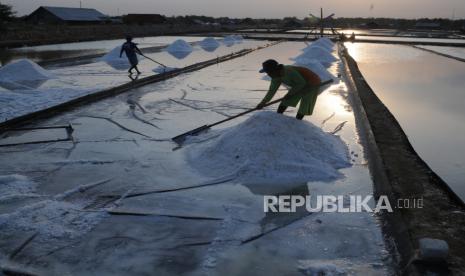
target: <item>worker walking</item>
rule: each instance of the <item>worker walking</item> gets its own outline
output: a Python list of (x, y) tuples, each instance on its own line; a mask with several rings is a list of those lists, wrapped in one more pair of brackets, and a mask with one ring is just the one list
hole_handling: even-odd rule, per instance
[(302, 120), (305, 115), (312, 115), (317, 98), (321, 81), (320, 77), (312, 71), (304, 67), (279, 64), (276, 60), (271, 59), (264, 62), (260, 73), (266, 73), (272, 78), (270, 87), (266, 95), (263, 99), (257, 106), (258, 109), (263, 108), (265, 104), (271, 100), (281, 85), (284, 84), (290, 88), (285, 98), (279, 105), (277, 112), (282, 114), (289, 106), (296, 107), (300, 100), (300, 105), (296, 117), (298, 120)]
[(138, 75), (142, 73), (137, 69), (138, 61), (137, 54), (143, 55), (142, 54), (141, 50), (137, 47), (137, 44), (132, 42), (132, 37), (127, 35), (126, 39), (127, 41), (122, 45), (120, 53), (120, 58), (122, 57), (122, 53), (125, 52), (131, 66), (128, 71), (128, 73), (132, 74), (132, 70), (135, 69)]

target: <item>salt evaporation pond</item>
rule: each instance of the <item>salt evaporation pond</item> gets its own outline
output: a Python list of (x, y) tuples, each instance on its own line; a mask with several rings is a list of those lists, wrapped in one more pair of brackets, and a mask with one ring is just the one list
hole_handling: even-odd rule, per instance
[[(89, 270), (101, 275), (152, 275), (155, 266), (158, 274), (227, 275), (291, 275), (299, 273), (342, 271), (348, 274), (386, 274), (388, 262), (382, 235), (376, 216), (369, 213), (328, 213), (264, 214), (263, 209), (263, 194), (293, 194), (304, 195), (311, 194), (372, 195), (372, 184), (369, 171), (357, 133), (354, 115), (347, 99), (349, 93), (344, 83), (333, 85), (320, 95), (313, 115), (300, 122), (294, 118), (296, 110), (291, 108), (278, 118), (289, 122), (291, 130), (306, 130), (326, 136), (328, 132), (337, 132), (331, 140), (342, 139), (348, 148), (350, 166), (336, 170), (331, 164), (328, 172), (340, 172), (333, 180), (268, 185), (243, 184), (235, 178), (233, 169), (220, 177), (210, 177), (198, 171), (185, 157), (192, 148), (205, 149), (206, 141), (173, 151), (175, 145), (170, 138), (192, 128), (226, 118), (256, 106), (265, 93), (268, 83), (260, 79), (259, 67), (264, 60), (272, 57), (288, 65), (305, 44), (292, 42), (278, 44), (223, 63), (132, 91), (72, 110), (33, 124), (39, 126), (72, 124), (74, 141), (20, 146), (13, 150), (0, 147), (0, 160), (3, 175), (11, 175), (21, 166), (21, 174), (36, 181), (34, 196), (0, 203), (3, 221), (0, 225), (0, 252), (5, 255), (38, 230), (39, 234), (22, 252), (18, 262), (51, 273), (86, 274)], [(253, 116), (244, 116), (211, 130), (225, 140), (235, 127), (245, 127), (248, 120), (258, 116), (277, 116), (274, 105)], [(340, 72), (340, 61), (327, 68), (335, 76)], [(117, 202), (105, 204), (100, 196), (116, 196)], [(106, 182), (87, 190), (80, 185)], [(64, 200), (63, 196), (74, 190), (80, 191)], [(124, 214), (103, 216), (108, 211)], [(206, 182), (213, 185), (192, 188)], [(240, 141), (244, 148), (251, 141)], [(323, 163), (334, 164), (323, 157)], [(180, 187), (184, 190), (166, 192)], [(315, 157), (316, 151), (305, 157)], [(275, 97), (283, 96), (281, 89)], [(300, 123), (304, 129), (293, 124)]]
[[(339, 137), (324, 132), (318, 127), (308, 122), (303, 122), (291, 117), (278, 114), (274, 112), (259, 112), (240, 124), (231, 128), (218, 131), (212, 131), (207, 135), (203, 135), (189, 139), (192, 144), (189, 148), (188, 158), (193, 167), (202, 173), (212, 177), (216, 177), (234, 172), (238, 175), (237, 181), (249, 184), (258, 183), (279, 184), (281, 185), (312, 181), (333, 181), (343, 176), (337, 170), (350, 166), (347, 147)], [(199, 145), (199, 140), (209, 140)]]
[(465, 100), (465, 63), (407, 46), (370, 44), (366, 43), (346, 43), (350, 54), (357, 62), (364, 77), (377, 95), (394, 115), (406, 133), (414, 148), (426, 163), (465, 201), (465, 148), (463, 140), (465, 136), (465, 110), (464, 106)]
[[(113, 40), (104, 40), (80, 42), (56, 44), (16, 48), (6, 49), (0, 49), (0, 63), (4, 64), (12, 60), (27, 58), (37, 62), (48, 60), (53, 60), (62, 58), (79, 57), (84, 55), (103, 54), (121, 45), (125, 42), (123, 39), (115, 39)], [(138, 37), (134, 39), (134, 42), (138, 43), (140, 48), (142, 49), (150, 47), (158, 47), (170, 44), (171, 43), (180, 38), (188, 42), (196, 42), (202, 39), (202, 37), (194, 36), (157, 36), (155, 37)]]
[[(64, 102), (77, 97), (126, 83), (132, 81), (128, 76), (126, 66), (129, 66), (126, 57), (119, 58), (119, 50), (114, 50), (109, 60), (115, 61), (116, 65), (122, 69), (118, 70), (108, 65), (105, 61), (91, 60), (82, 64), (52, 66), (46, 68), (58, 78), (30, 83), (26, 86), (17, 82), (4, 82), (4, 87), (0, 87), (0, 120), (3, 121)], [(169, 53), (162, 51), (144, 54), (155, 60), (170, 67), (166, 70), (163, 68), (158, 68), (159, 65), (147, 59), (140, 58), (139, 69), (142, 73), (139, 78), (146, 77), (161, 72), (168, 71), (172, 68), (179, 68), (248, 48), (252, 48), (264, 45), (267, 41), (254, 41), (248, 40), (242, 44), (238, 44), (228, 48), (224, 47), (220, 47), (213, 53), (202, 51), (194, 51), (187, 57), (182, 60), (174, 59)], [(30, 89), (38, 85), (41, 86), (37, 89)], [(171, 42), (175, 38), (170, 38)]]

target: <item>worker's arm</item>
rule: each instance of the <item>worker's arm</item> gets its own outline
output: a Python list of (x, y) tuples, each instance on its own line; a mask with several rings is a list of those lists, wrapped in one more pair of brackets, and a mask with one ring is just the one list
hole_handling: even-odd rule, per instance
[(143, 54), (139, 48), (135, 45), (136, 46), (134, 46), (136, 51), (139, 55), (143, 55)]
[(272, 79), (271, 82), (269, 89), (267, 93), (260, 103), (257, 106), (257, 108), (263, 108), (263, 106), (273, 98), (279, 88), (281, 84), (281, 79), (279, 78), (274, 78), (276, 79)]
[(124, 46), (125, 45), (121, 46), (120, 54), (119, 56), (121, 59), (122, 55), (122, 54), (124, 50)]
[(303, 76), (295, 69), (291, 69), (287, 71), (288, 77), (290, 81), (291, 85), (290, 84), (291, 88), (289, 91), (287, 95), (290, 96), (294, 95), (295, 93), (299, 93), (306, 85), (307, 87), (307, 82)]

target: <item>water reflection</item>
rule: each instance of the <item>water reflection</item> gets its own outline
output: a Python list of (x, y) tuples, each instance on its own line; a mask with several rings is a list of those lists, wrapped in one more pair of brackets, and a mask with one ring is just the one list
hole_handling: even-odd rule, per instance
[(465, 199), (465, 147), (462, 142), (465, 135), (465, 94), (463, 88), (465, 84), (465, 63), (426, 52), (406, 46), (394, 45), (366, 44), (355, 43), (357, 44), (347, 44), (350, 53), (357, 60), (360, 70), (377, 95), (395, 116), (408, 136), (418, 154), (427, 162), (430, 167), (444, 179), (459, 196)]

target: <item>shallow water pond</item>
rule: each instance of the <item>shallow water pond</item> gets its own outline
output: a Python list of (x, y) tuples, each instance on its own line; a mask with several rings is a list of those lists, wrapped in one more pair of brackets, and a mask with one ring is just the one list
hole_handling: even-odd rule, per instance
[(460, 197), (465, 201), (465, 123), (465, 63), (407, 46), (358, 43), (346, 43), (350, 54), (356, 60), (363, 75), (378, 96), (394, 115), (401, 125), (417, 152), (440, 177), (445, 180)]

